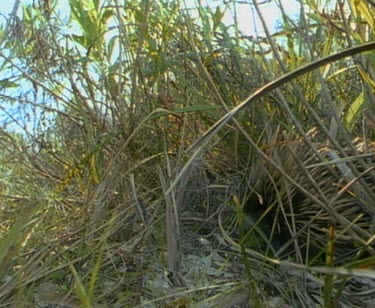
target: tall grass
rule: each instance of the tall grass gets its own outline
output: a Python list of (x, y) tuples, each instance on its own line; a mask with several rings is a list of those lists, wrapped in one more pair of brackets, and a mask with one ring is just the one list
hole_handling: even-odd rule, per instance
[[(45, 1), (22, 7), (18, 1), (1, 32), (1, 113), (6, 120), (0, 129), (1, 150), (0, 304), (5, 307), (25, 307), (43, 304), (92, 307), (100, 306), (149, 307), (213, 307), (281, 305), (308, 306), (318, 303), (329, 307), (345, 303), (362, 305), (361, 298), (348, 295), (349, 281), (356, 279), (366, 287), (373, 278), (373, 229), (359, 218), (343, 214), (331, 205), (347, 194), (357, 198), (354, 203), (366, 218), (374, 212), (372, 202), (374, 193), (372, 171), (374, 93), (373, 48), (374, 24), (371, 3), (338, 2), (334, 10), (323, 10), (324, 5), (307, 0), (298, 18), (290, 17), (280, 0), (278, 6), (283, 18), (279, 30), (268, 29), (262, 6), (255, 1), (251, 5), (262, 22), (265, 37), (250, 37), (242, 34), (238, 27), (223, 24), (224, 15), (238, 4), (234, 2), (215, 7), (204, 6), (198, 1), (195, 9), (187, 8), (179, 1), (73, 1), (69, 2), (70, 18), (65, 20), (56, 1)], [(298, 191), (318, 215), (310, 224), (330, 213), (331, 231), (317, 252), (310, 254), (300, 245), (299, 216), (288, 212), (287, 197), (291, 200)], [(335, 231), (349, 236), (359, 252), (345, 259), (335, 254), (336, 238)], [(250, 199), (262, 204), (272, 195), (278, 200), (266, 209), (246, 209)], [(267, 180), (271, 187), (267, 194), (255, 194), (254, 178)], [(288, 235), (280, 244), (274, 241), (281, 221), (288, 222)], [(365, 150), (358, 150), (356, 136), (363, 141)], [(319, 241), (311, 231), (308, 242)], [(303, 155), (317, 159), (307, 162)]]

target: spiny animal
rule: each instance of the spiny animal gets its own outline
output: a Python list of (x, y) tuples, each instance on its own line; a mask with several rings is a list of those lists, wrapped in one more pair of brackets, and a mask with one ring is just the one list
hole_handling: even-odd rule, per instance
[(277, 164), (278, 168), (262, 159), (258, 160), (254, 165), (251, 172), (249, 193), (244, 208), (244, 212), (255, 220), (261, 221), (262, 229), (271, 237), (279, 255), (287, 252), (298, 251), (300, 256), (307, 255), (311, 256), (326, 251), (328, 246), (332, 248), (331, 252), (335, 257), (337, 263), (343, 263), (353, 259), (355, 255), (363, 253), (374, 255), (373, 243), (369, 242), (374, 233), (375, 193), (375, 172), (373, 166), (375, 162), (375, 144), (368, 144), (356, 140), (352, 148), (346, 147), (343, 152), (321, 143), (313, 143), (313, 149), (302, 140), (291, 141), (283, 140), (278, 140), (265, 147), (264, 152)]

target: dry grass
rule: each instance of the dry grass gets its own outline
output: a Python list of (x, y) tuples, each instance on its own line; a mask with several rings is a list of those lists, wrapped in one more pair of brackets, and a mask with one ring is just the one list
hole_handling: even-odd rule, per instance
[[(311, 2), (309, 14), (301, 13), (298, 23), (288, 17), (280, 3), (279, 9), (284, 12), (282, 30), (274, 34), (265, 27), (265, 38), (248, 38), (222, 24), (223, 10), (198, 7), (196, 18), (177, 1), (168, 3), (110, 1), (98, 7), (79, 1), (71, 1), (72, 19), (80, 34), (68, 32), (52, 1), (45, 1), (43, 5), (26, 8), (23, 16), (16, 16), (18, 1), (1, 38), (2, 74), (11, 78), (2, 80), (1, 111), (8, 116), (8, 126), (4, 124), (0, 132), (1, 151), (0, 212), (0, 307), (315, 307), (344, 307), (363, 306), (371, 300), (371, 291), (374, 287), (373, 214), (374, 186), (373, 167), (374, 89), (373, 55), (374, 43), (364, 44), (373, 34), (370, 3), (360, 7), (347, 7), (354, 17), (349, 17), (342, 9), (329, 15)], [(254, 0), (254, 7), (263, 21), (262, 10)]]

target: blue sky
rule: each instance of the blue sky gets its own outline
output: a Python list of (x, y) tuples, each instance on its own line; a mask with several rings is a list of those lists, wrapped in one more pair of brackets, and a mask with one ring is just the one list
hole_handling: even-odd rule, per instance
[[(253, 7), (248, 4), (237, 4), (237, 15), (239, 22), (240, 29), (247, 35), (255, 35), (255, 28), (258, 28), (258, 31), (261, 31), (261, 27), (257, 18)], [(272, 1), (268, 4), (261, 5), (262, 12), (268, 23), (268, 25), (272, 30), (276, 25), (277, 21), (280, 17), (280, 10), (276, 7), (275, 1)], [(16, 1), (17, 0), (12, 0), (8, 1), (4, 0), (0, 0), (0, 12), (2, 16), (1, 21), (4, 22), (4, 15), (7, 17), (11, 11)], [(298, 14), (299, 10), (299, 3), (295, 0), (283, 0), (282, 2), (286, 11), (291, 15)], [(214, 7), (221, 5), (223, 1), (207, 0), (202, 2)], [(225, 22), (229, 24), (233, 22), (232, 15), (229, 10), (225, 16)], [(59, 0), (59, 10), (63, 10), (63, 4), (69, 0)], [(196, 0), (185, 0), (188, 6), (197, 2)], [(21, 3), (32, 3), (32, 0), (21, 0)]]
[(9, 14), (15, 3), (15, 0), (11, 1), (1, 1), (0, 5), (0, 9), (1, 13), (6, 15)]
[(0, 21), (2, 24), (4, 21), (4, 14), (6, 18), (7, 17), (11, 11), (15, 3), (15, 0), (10, 0), (12, 1), (0, 1), (0, 12), (1, 16)]
[[(237, 16), (240, 30), (246, 35), (263, 35), (262, 28), (257, 18), (253, 7), (248, 4), (238, 4), (239, 0), (236, 5), (237, 7)], [(261, 9), (268, 23), (268, 26), (272, 32), (276, 25), (277, 21), (280, 17), (280, 11), (275, 4), (274, 0), (268, 4), (262, 5)], [(4, 23), (5, 19), (9, 16), (17, 0), (0, 0), (0, 23)], [(291, 15), (298, 14), (299, 10), (299, 3), (295, 0), (282, 0), (285, 10)], [(70, 0), (58, 0), (57, 13), (60, 17), (68, 15), (67, 6), (67, 2)], [(202, 5), (208, 5), (214, 8), (219, 5), (224, 9), (223, 1), (207, 0), (201, 0)], [(223, 20), (225, 24), (229, 25), (233, 24), (233, 12), (227, 10)], [(185, 0), (186, 6), (196, 6), (197, 0)], [(34, 0), (20, 0), (20, 6), (26, 3), (31, 4)], [(4, 115), (0, 115), (0, 119), (1, 121)], [(101, 0), (106, 2), (106, 0)]]

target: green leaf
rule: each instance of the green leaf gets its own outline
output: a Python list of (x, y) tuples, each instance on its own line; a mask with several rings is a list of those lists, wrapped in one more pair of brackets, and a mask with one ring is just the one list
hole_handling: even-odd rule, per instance
[(101, 25), (107, 24), (106, 23), (110, 17), (111, 18), (113, 15), (114, 17), (114, 14), (113, 10), (107, 10), (102, 14), (101, 21)]
[(108, 43), (107, 50), (108, 57), (107, 55), (108, 60), (110, 60), (112, 56), (114, 49), (116, 45), (117, 40), (118, 42), (119, 37), (120, 36), (116, 35), (112, 37), (111, 38)]
[(213, 21), (213, 31), (214, 33), (220, 24), (225, 13), (225, 9), (224, 11), (221, 11), (220, 6), (217, 7), (212, 19)]
[(355, 123), (357, 119), (364, 107), (364, 92), (362, 91), (352, 104), (350, 106), (344, 116), (344, 123), (346, 127), (350, 130), (353, 129)]
[(34, 214), (37, 213), (38, 209), (40, 208), (40, 204), (36, 204), (31, 206), (10, 229), (5, 236), (0, 237), (0, 277), (4, 277), (4, 274), (11, 264), (12, 260), (12, 252), (16, 250), (17, 244), (20, 239), (27, 234), (27, 230), (35, 223), (38, 221), (38, 218), (33, 218)]
[(75, 41), (84, 47), (86, 47), (90, 46), (92, 42), (89, 41), (88, 37), (80, 35), (75, 35), (73, 34), (72, 36), (74, 41)]
[(375, 27), (375, 20), (372, 13), (371, 14), (371, 9), (370, 11), (368, 5), (365, 1), (355, 0), (353, 1), (349, 1), (353, 3), (353, 8), (356, 14), (362, 16), (372, 29), (374, 29)]
[(90, 300), (83, 284), (73, 264), (74, 263), (69, 263), (69, 267), (70, 267), (72, 273), (75, 280), (76, 288), (76, 293), (81, 303), (82, 307), (87, 308), (92, 307)]
[(307, 16), (312, 20), (318, 23), (321, 23), (322, 19), (321, 15), (316, 13), (308, 13)]
[(52, 272), (52, 273), (48, 275), (48, 278), (55, 281), (63, 281), (66, 276), (66, 272), (63, 270), (58, 270), (54, 272)]
[(9, 88), (15, 88), (19, 86), (19, 84), (14, 82), (10, 81), (8, 77), (7, 79), (0, 80), (0, 89)]
[(86, 43), (91, 44), (84, 47), (88, 48), (91, 47), (93, 43), (101, 34), (100, 27), (100, 23), (98, 20), (98, 13), (95, 9), (93, 5), (87, 1), (70, 0), (71, 10), (74, 19), (79, 23), (81, 27), (84, 32), (83, 36), (87, 38)]
[(97, 10), (98, 12), (99, 8), (100, 0), (93, 0), (93, 4), (95, 8), (95, 10)]

